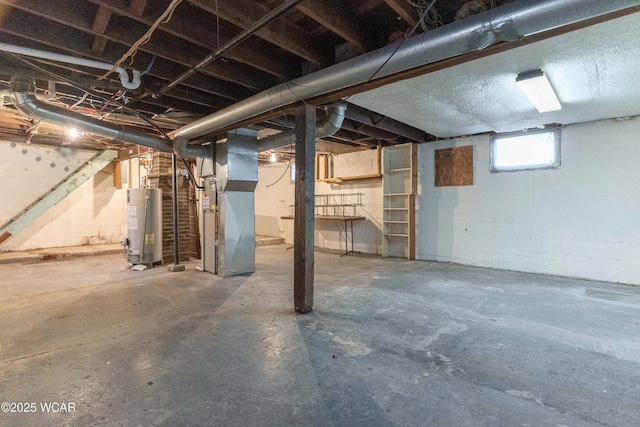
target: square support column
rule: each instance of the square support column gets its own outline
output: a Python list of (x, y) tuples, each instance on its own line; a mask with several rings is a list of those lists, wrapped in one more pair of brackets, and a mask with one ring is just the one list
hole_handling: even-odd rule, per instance
[(314, 291), (314, 207), (315, 185), (315, 140), (316, 110), (313, 105), (303, 104), (296, 108), (295, 159), (295, 204), (294, 227), (294, 303), (296, 312), (304, 314), (312, 311)]

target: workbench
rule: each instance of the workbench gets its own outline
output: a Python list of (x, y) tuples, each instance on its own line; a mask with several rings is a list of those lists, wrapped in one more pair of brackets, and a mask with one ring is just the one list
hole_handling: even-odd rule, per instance
[[(354, 249), (353, 244), (354, 244), (353, 233), (353, 223), (366, 220), (366, 217), (360, 216), (347, 216), (325, 215), (315, 215), (313, 220), (320, 221), (334, 221), (340, 233), (344, 232), (345, 238), (345, 253), (340, 256), (348, 255), (350, 253), (354, 253)], [(281, 219), (288, 220), (293, 220), (295, 216), (291, 215), (286, 216), (282, 216)], [(349, 240), (351, 243), (351, 249), (349, 252)], [(340, 224), (344, 222), (343, 229)]]

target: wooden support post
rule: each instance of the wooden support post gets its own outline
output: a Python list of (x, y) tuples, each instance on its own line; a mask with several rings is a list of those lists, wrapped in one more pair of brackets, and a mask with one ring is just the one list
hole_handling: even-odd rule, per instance
[(316, 110), (313, 105), (303, 104), (296, 108), (295, 159), (295, 207), (294, 230), (294, 303), (296, 312), (304, 314), (312, 311), (314, 287), (314, 206), (315, 184), (315, 134)]

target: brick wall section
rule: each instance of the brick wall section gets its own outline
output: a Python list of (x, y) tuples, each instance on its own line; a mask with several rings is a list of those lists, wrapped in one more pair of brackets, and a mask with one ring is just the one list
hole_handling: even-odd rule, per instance
[[(173, 217), (172, 165), (171, 153), (154, 152), (151, 172), (149, 176), (151, 188), (158, 188), (162, 190), (162, 221), (163, 243), (163, 262), (166, 264), (174, 263), (174, 240)], [(187, 178), (180, 176), (178, 178), (178, 222), (180, 246), (179, 247), (179, 256), (181, 261), (187, 261), (191, 258), (189, 250), (191, 235), (190, 230), (192, 226), (190, 222), (189, 201), (189, 183)]]

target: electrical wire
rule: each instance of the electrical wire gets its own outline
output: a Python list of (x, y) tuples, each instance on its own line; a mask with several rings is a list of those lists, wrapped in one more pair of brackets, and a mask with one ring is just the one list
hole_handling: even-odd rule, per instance
[[(272, 187), (273, 186), (279, 182), (286, 174), (289, 169), (292, 162), (290, 159), (289, 160), (286, 164), (287, 167), (281, 176), (274, 182), (266, 186), (266, 188)], [(289, 127), (289, 120), (286, 114), (286, 113), (283, 112), (283, 118), (284, 116), (286, 126)], [(290, 153), (293, 153), (293, 147), (290, 146)], [(281, 161), (281, 163), (286, 163), (283, 161)]]
[(443, 25), (443, 23), (436, 8), (434, 6), (436, 0), (433, 0), (428, 6), (424, 6), (428, 0), (420, 0), (421, 6), (418, 6), (418, 14), (420, 19), (420, 23), (422, 28), (425, 32), (429, 30)]
[[(398, 51), (406, 41), (407, 39), (413, 35), (417, 28), (421, 23), (419, 20), (411, 29), (410, 31), (406, 33), (403, 39), (396, 47), (393, 51), (387, 58), (374, 72), (362, 85), (365, 85), (375, 78), (375, 77), (387, 64), (393, 57)], [(349, 99), (352, 96), (350, 95), (342, 99), (345, 101)], [(435, 0), (432, 1), (435, 3)]]
[(167, 23), (170, 21), (176, 8), (183, 0), (172, 0), (172, 1), (163, 13), (140, 39), (134, 43), (128, 51), (115, 63), (110, 70), (98, 79), (105, 79), (119, 67), (123, 63), (130, 57), (131, 63), (132, 63), (139, 47), (148, 42), (159, 25)]
[(74, 87), (91, 95), (105, 102), (113, 104), (133, 114), (142, 120), (159, 133), (166, 139), (171, 140), (171, 138), (164, 131), (145, 115), (133, 109), (118, 101), (103, 95), (99, 92), (73, 81), (73, 80), (57, 74), (39, 66), (15, 54), (7, 52), (0, 52), (0, 54), (13, 59), (36, 70), (44, 73), (59, 81), (63, 81)]
[(220, 47), (220, 21), (218, 7), (218, 0), (215, 0), (215, 4), (216, 24), (216, 37), (217, 49), (221, 48)]
[(149, 64), (146, 69), (142, 72), (139, 74), (142, 76), (147, 74), (152, 68), (156, 60), (156, 55), (154, 55), (151, 60)]
[(83, 96), (74, 104), (70, 107), (69, 108), (69, 109), (73, 109), (83, 103), (89, 95), (88, 91), (87, 93), (86, 91)]
[(432, 0), (430, 4), (426, 5), (429, 0), (417, 0), (417, 2), (413, 2), (412, 0), (406, 0), (410, 5), (417, 9), (419, 20), (420, 25), (425, 32), (438, 26), (444, 25), (442, 21), (436, 8), (433, 7), (436, 1), (437, 0)]
[[(274, 182), (266, 186), (268, 188), (278, 183), (286, 174), (289, 169), (291, 162), (290, 160), (286, 165), (287, 167), (281, 176)], [(283, 161), (281, 161), (281, 163), (286, 163)]]

